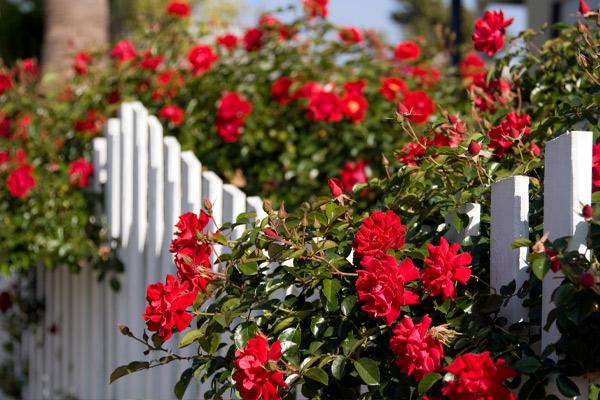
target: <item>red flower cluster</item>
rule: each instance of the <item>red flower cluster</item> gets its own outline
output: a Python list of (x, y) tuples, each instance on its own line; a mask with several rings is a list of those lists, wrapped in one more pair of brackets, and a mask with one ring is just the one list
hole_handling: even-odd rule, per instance
[(178, 278), (183, 282), (189, 283), (191, 288), (196, 291), (204, 291), (209, 280), (210, 261), (210, 257), (212, 250), (209, 244), (199, 240), (198, 236), (207, 227), (209, 220), (209, 216), (205, 212), (201, 211), (199, 215), (189, 212), (181, 215), (176, 225), (177, 231), (174, 238), (171, 243), (170, 251), (175, 254), (175, 262), (178, 272)]
[(308, 119), (316, 121), (335, 122), (340, 121), (343, 115), (341, 99), (333, 92), (331, 91), (320, 90), (312, 94), (309, 98), (308, 109), (306, 115)]
[(354, 27), (347, 27), (340, 29), (338, 34), (339, 34), (340, 39), (345, 43), (352, 44), (357, 44), (361, 42), (362, 40), (362, 35), (360, 31), (356, 28)]
[(12, 76), (8, 73), (7, 73), (0, 71), (0, 95), (3, 95), (8, 89), (12, 87), (13, 82), (12, 80)]
[(418, 44), (410, 40), (408, 40), (398, 44), (394, 52), (394, 57), (398, 60), (402, 61), (406, 61), (415, 60), (419, 58), (421, 53), (421, 50)]
[(281, 356), (281, 343), (277, 339), (270, 347), (266, 338), (259, 333), (253, 338), (249, 339), (243, 350), (236, 350), (234, 362), (235, 369), (232, 375), (232, 379), (236, 382), (236, 386), (241, 396), (245, 400), (275, 400), (280, 399), (278, 392), (278, 387), (288, 387), (284, 380), (284, 376), (282, 372), (277, 369), (277, 363)]
[(252, 112), (252, 104), (239, 95), (237, 92), (226, 92), (221, 98), (218, 105), (216, 123), (217, 132), (223, 139), (227, 143), (235, 142), (242, 131), (242, 127), (246, 118)]
[(11, 133), (11, 121), (9, 117), (6, 114), (0, 113), (0, 137), (2, 137), (9, 138)]
[(151, 49), (147, 49), (142, 55), (139, 65), (142, 69), (148, 69), (146, 70), (156, 71), (160, 65), (164, 61), (164, 57), (161, 54), (153, 55)]
[(218, 60), (218, 56), (214, 54), (214, 53), (211, 47), (207, 45), (197, 45), (192, 47), (188, 53), (187, 58), (191, 66), (192, 71), (195, 76), (202, 74), (208, 71), (214, 63)]
[(191, 14), (192, 8), (187, 2), (178, 0), (171, 0), (165, 7), (165, 12), (171, 15), (184, 18), (189, 16)]
[(237, 46), (238, 42), (238, 37), (235, 35), (231, 33), (227, 33), (216, 37), (216, 43), (221, 46), (225, 47), (226, 49), (231, 50), (235, 48)]
[(509, 103), (511, 99), (511, 93), (512, 85), (503, 79), (492, 79), (488, 82), (486, 82), (486, 72), (482, 72), (471, 75), (471, 82), (468, 88), (469, 92), (473, 95), (475, 105), (479, 111), (485, 111), (494, 112), (496, 108), (497, 104), (504, 105)]
[(174, 326), (178, 331), (182, 331), (188, 327), (194, 316), (185, 310), (191, 306), (197, 295), (197, 291), (190, 291), (188, 287), (188, 283), (179, 281), (169, 274), (167, 275), (165, 284), (159, 282), (148, 286), (146, 295), (148, 303), (143, 317), (149, 330), (158, 332), (158, 335), (165, 341), (169, 339), (172, 335), (172, 331)]
[(394, 327), (390, 341), (390, 350), (395, 354), (396, 358), (395, 363), (402, 371), (407, 376), (413, 376), (415, 380), (420, 381), (422, 377), (430, 373), (439, 371), (441, 363), (441, 359), (444, 355), (443, 347), (440, 341), (430, 335), (428, 331), (432, 321), (429, 315), (425, 315), (420, 323), (414, 324), (412, 319), (406, 316)]
[(505, 21), (503, 11), (489, 11), (488, 9), (485, 13), (483, 18), (478, 18), (475, 22), (475, 30), (472, 37), (475, 49), (485, 53), (491, 57), (504, 46), (504, 40), (505, 28), (513, 23), (513, 17)]
[(131, 60), (135, 58), (137, 54), (130, 40), (122, 40), (118, 42), (111, 50), (110, 54), (112, 58), (116, 59), (120, 63), (122, 63)]
[(376, 211), (368, 217), (363, 219), (361, 226), (355, 235), (352, 244), (356, 255), (360, 257), (369, 256), (376, 256), (387, 253), (389, 249), (399, 250), (404, 244), (406, 233), (406, 226), (402, 225), (400, 217), (390, 210), (386, 212)]
[(166, 119), (172, 122), (175, 127), (179, 125), (183, 122), (184, 114), (185, 116), (185, 111), (179, 107), (175, 105), (165, 105), (160, 109), (159, 114), (160, 118)]
[(257, 28), (248, 28), (244, 34), (243, 37), (244, 48), (249, 52), (258, 50), (262, 47), (263, 31)]
[(515, 112), (507, 114), (500, 125), (492, 128), (488, 133), (490, 140), (488, 147), (498, 156), (504, 155), (513, 145), (516, 141), (521, 140), (525, 137), (529, 136), (530, 132), (530, 127), (531, 120), (529, 114), (524, 114), (520, 115)]
[(425, 91), (410, 91), (404, 94), (404, 97), (398, 105), (398, 112), (406, 116), (410, 121), (418, 124), (426, 122), (431, 114), (433, 114), (435, 110), (435, 104)]
[(74, 57), (71, 65), (73, 69), (77, 75), (83, 75), (87, 74), (89, 65), (91, 64), (93, 60), (91, 55), (86, 52), (79, 52)]
[(21, 198), (25, 198), (32, 188), (36, 187), (37, 183), (32, 173), (33, 168), (30, 164), (25, 164), (19, 167), (18, 167), (10, 173), (7, 179), (7, 187), (10, 194), (14, 197)]
[(325, 18), (328, 14), (328, 0), (303, 0), (303, 4), (305, 12), (311, 19), (319, 16)]
[(282, 76), (277, 79), (271, 86), (271, 96), (278, 104), (283, 105), (287, 104), (291, 100), (290, 91), (290, 87), (293, 85), (294, 81), (288, 77)]
[(592, 186), (594, 191), (600, 187), (600, 142), (593, 145), (592, 168)]
[(441, 74), (439, 70), (432, 66), (427, 67), (419, 66), (412, 66), (406, 68), (406, 74), (413, 77), (419, 85), (428, 88), (435, 86), (439, 82), (441, 78)]
[(100, 130), (104, 122), (105, 118), (102, 116), (97, 114), (96, 110), (91, 110), (86, 113), (85, 119), (75, 120), (73, 123), (73, 127), (77, 132), (86, 133), (93, 135), (97, 134)]
[(419, 143), (411, 142), (405, 145), (395, 156), (403, 165), (411, 166), (415, 166), (420, 163), (421, 159), (425, 156), (426, 150), (428, 145), (427, 140), (423, 135), (419, 139)]
[(449, 122), (443, 123), (438, 126), (438, 130), (439, 130), (431, 141), (428, 143), (435, 146), (445, 146), (454, 148), (458, 147), (459, 144), (465, 131), (464, 126), (458, 116), (450, 114), (447, 118)]
[(425, 265), (421, 272), (422, 281), (424, 288), (430, 292), (433, 297), (441, 294), (443, 299), (449, 298), (454, 299), (455, 295), (455, 282), (466, 284), (471, 275), (471, 270), (470, 266), (472, 259), (470, 253), (462, 253), (458, 254), (460, 244), (456, 243), (450, 245), (444, 237), (441, 237), (439, 246), (435, 246), (431, 244), (427, 244), (429, 256), (424, 259)]
[(158, 87), (152, 92), (152, 96), (153, 100), (158, 100), (162, 98), (174, 98), (179, 90), (185, 83), (184, 79), (180, 72), (175, 69), (170, 68), (165, 70), (159, 74), (155, 77), (154, 82)]
[(344, 84), (344, 90), (341, 97), (336, 94), (332, 83), (324, 86), (317, 82), (308, 82), (303, 85), (296, 91), (292, 97), (296, 99), (304, 97), (308, 99), (308, 104), (306, 114), (307, 119), (316, 121), (337, 122), (341, 120), (344, 116), (354, 123), (360, 123), (364, 118), (368, 103), (362, 92), (366, 84), (362, 79), (358, 81), (348, 82)]
[(463, 60), (459, 64), (459, 70), (461, 75), (463, 79), (471, 79), (478, 74), (485, 73), (485, 63), (476, 53), (472, 52), (468, 52)]
[(367, 182), (367, 179), (365, 171), (365, 164), (363, 160), (358, 160), (357, 162), (351, 161), (346, 162), (343, 167), (341, 171), (342, 185), (344, 190), (351, 192), (354, 186), (358, 183), (363, 183)]
[(515, 371), (505, 365), (505, 360), (499, 359), (494, 363), (488, 352), (478, 354), (469, 353), (458, 356), (445, 370), (454, 375), (454, 379), (447, 382), (446, 386), (442, 390), (442, 394), (446, 396), (451, 400), (515, 400), (515, 396), (502, 383), (507, 379), (516, 376)]
[(396, 101), (409, 91), (407, 85), (402, 79), (393, 77), (386, 77), (381, 79), (382, 86), (380, 87), (379, 92), (385, 96), (388, 100), (392, 101)]
[(87, 186), (90, 178), (93, 173), (93, 166), (83, 158), (80, 158), (70, 163), (68, 169), (69, 181), (71, 185), (82, 187), (82, 188)]
[(384, 318), (390, 327), (400, 314), (400, 308), (406, 305), (419, 304), (419, 295), (405, 288), (406, 284), (419, 278), (419, 271), (408, 257), (400, 265), (392, 255), (378, 253), (377, 257), (367, 256), (363, 257), (360, 262), (363, 268), (357, 271), (358, 277), (355, 283), (358, 299), (362, 304), (362, 309), (373, 318)]
[(365, 113), (368, 106), (368, 102), (363, 94), (363, 90), (366, 85), (366, 81), (361, 80), (357, 81), (344, 83), (345, 93), (341, 99), (342, 105), (342, 110), (345, 116), (351, 121), (356, 124), (360, 123), (365, 117)]

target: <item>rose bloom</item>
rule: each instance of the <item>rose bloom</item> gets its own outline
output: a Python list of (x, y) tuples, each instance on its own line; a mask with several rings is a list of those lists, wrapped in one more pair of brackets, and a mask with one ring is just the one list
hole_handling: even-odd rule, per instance
[(120, 63), (122, 63), (135, 58), (136, 56), (136, 52), (130, 40), (122, 40), (118, 42), (111, 50), (110, 54), (112, 58), (116, 59)]
[(339, 30), (339, 36), (342, 41), (346, 43), (353, 44), (357, 44), (361, 42), (362, 40), (362, 35), (360, 31), (356, 28), (354, 27), (346, 27)]
[(9, 117), (6, 114), (0, 113), (0, 137), (2, 137), (9, 138), (11, 133), (11, 121)]
[(364, 119), (366, 110), (368, 106), (368, 100), (363, 96), (362, 92), (367, 83), (363, 80), (352, 82), (348, 82), (344, 84), (345, 93), (341, 99), (342, 105), (342, 110), (345, 116), (355, 124), (359, 123)]
[(427, 88), (434, 86), (439, 82), (441, 78), (441, 74), (439, 70), (432, 66), (427, 68), (419, 67), (410, 67), (406, 69), (406, 73), (411, 76), (414, 77), (418, 84)]
[(182, 249), (175, 254), (175, 263), (178, 273), (178, 278), (183, 282), (188, 282), (193, 291), (205, 292), (207, 284), (210, 280), (209, 276), (211, 266), (209, 257), (212, 251), (209, 244), (204, 243), (202, 244), (196, 244)]
[(217, 132), (223, 139), (227, 143), (235, 142), (241, 132), (245, 118), (252, 112), (252, 104), (245, 99), (236, 92), (226, 92), (219, 101), (215, 125), (216, 125)]
[(328, 14), (328, 0), (303, 0), (303, 4), (305, 12), (311, 19), (319, 16), (325, 18)]
[(147, 292), (146, 296), (148, 303), (146, 310), (143, 316), (149, 331), (156, 331), (161, 338), (165, 341), (169, 339), (172, 335), (173, 326), (180, 332), (188, 327), (194, 316), (185, 310), (192, 305), (197, 295), (197, 291), (190, 291), (188, 283), (183, 283), (168, 273), (165, 284), (159, 282), (147, 286)]
[(214, 63), (218, 60), (218, 56), (214, 54), (211, 47), (207, 45), (197, 45), (192, 47), (188, 53), (187, 59), (191, 65), (193, 74), (197, 76), (208, 71)]
[(402, 61), (406, 61), (415, 60), (419, 58), (421, 51), (420, 46), (411, 40), (407, 40), (398, 44), (394, 52), (394, 57), (398, 60)]
[(435, 105), (426, 92), (422, 91), (408, 91), (405, 95), (400, 105), (404, 106), (408, 111), (407, 117), (410, 121), (418, 124), (426, 122), (431, 114), (433, 114), (435, 110)]
[(189, 16), (192, 10), (191, 6), (185, 1), (171, 0), (165, 7), (165, 12), (171, 15), (184, 18)]
[(472, 259), (470, 253), (458, 253), (459, 247), (458, 243), (449, 244), (445, 238), (441, 236), (439, 245), (435, 246), (431, 244), (427, 244), (429, 256), (424, 259), (425, 265), (421, 271), (421, 275), (423, 286), (433, 296), (441, 295), (444, 300), (448, 298), (454, 299), (456, 290), (455, 283), (466, 284), (471, 275), (471, 270), (470, 266)]
[(393, 77), (385, 77), (387, 78), (382, 78), (381, 83), (382, 85), (379, 91), (382, 94), (390, 101), (395, 101), (406, 93), (408, 92), (408, 87), (402, 79)]
[(320, 92), (315, 93), (309, 97), (308, 109), (306, 114), (307, 118), (315, 121), (336, 122), (342, 119), (343, 112), (341, 99), (333, 92), (320, 91)]
[(476, 53), (472, 52), (468, 52), (463, 60), (459, 64), (459, 70), (461, 75), (463, 79), (468, 79), (472, 78), (475, 74), (485, 73), (485, 63)]
[(35, 76), (39, 73), (39, 69), (38, 64), (36, 60), (32, 58), (26, 58), (21, 61), (20, 66), (21, 69), (24, 74), (30, 76)]
[(475, 29), (472, 37), (475, 49), (485, 53), (491, 57), (504, 46), (504, 40), (505, 28), (513, 23), (513, 17), (505, 21), (503, 11), (491, 11), (487, 10), (482, 18), (475, 19)]
[(143, 54), (139, 64), (141, 68), (153, 71), (156, 71), (165, 58), (159, 54), (153, 56), (151, 50), (147, 49)]
[(259, 333), (253, 338), (249, 339), (243, 350), (236, 350), (234, 362), (234, 371), (232, 377), (243, 400), (276, 400), (281, 398), (278, 394), (278, 387), (288, 388), (288, 386), (285, 382), (283, 373), (277, 369), (277, 363), (281, 357), (281, 343), (277, 339), (270, 347), (267, 340), (263, 335)]
[(96, 110), (91, 110), (86, 113), (85, 119), (76, 120), (73, 124), (75, 131), (79, 132), (91, 134), (95, 134), (99, 132), (104, 122), (104, 117), (98, 115)]
[(271, 96), (278, 104), (283, 105), (287, 104), (292, 98), (290, 94), (290, 88), (294, 82), (293, 80), (287, 77), (283, 76), (277, 79), (271, 86)]
[(442, 390), (442, 394), (446, 396), (451, 400), (515, 400), (515, 396), (502, 383), (507, 379), (516, 376), (516, 372), (511, 368), (507, 367), (505, 360), (499, 359), (494, 363), (488, 352), (478, 354), (469, 353), (458, 356), (445, 370), (454, 375), (454, 379), (448, 381)]
[(33, 167), (30, 165), (24, 165), (17, 168), (8, 175), (7, 182), (7, 187), (10, 194), (14, 197), (21, 198), (25, 198), (32, 188), (36, 187), (36, 181), (32, 173)]
[(373, 318), (383, 318), (390, 327), (400, 314), (400, 308), (407, 305), (419, 304), (419, 296), (410, 290), (405, 289), (405, 284), (418, 279), (419, 272), (410, 259), (406, 258), (400, 265), (393, 256), (380, 254), (376, 257), (366, 256), (361, 259), (360, 263), (363, 268), (357, 271), (358, 277), (355, 283), (357, 295), (363, 311)]
[(83, 75), (87, 74), (89, 65), (92, 63), (92, 57), (89, 53), (85, 52), (79, 52), (74, 57), (71, 65), (73, 69), (77, 75)]
[(530, 132), (531, 117), (527, 114), (520, 115), (515, 112), (507, 114), (500, 125), (493, 127), (488, 133), (490, 140), (488, 147), (493, 151), (495, 155), (500, 156), (504, 155), (513, 145), (517, 140), (521, 140), (525, 137), (529, 136)]
[(593, 190), (597, 190), (600, 186), (600, 143), (596, 143), (593, 147), (592, 170), (592, 176), (593, 174), (592, 182)]
[(324, 90), (323, 86), (321, 83), (313, 81), (309, 81), (305, 83), (300, 87), (296, 91), (292, 97), (295, 99), (308, 98)]
[(502, 79), (493, 79), (488, 83), (486, 80), (486, 72), (475, 74), (471, 78), (471, 83), (468, 88), (469, 92), (474, 96), (474, 101), (475, 105), (479, 111), (485, 111), (494, 112), (496, 108), (496, 103), (503, 105), (508, 104), (511, 99), (511, 84)]
[(261, 48), (262, 44), (263, 32), (256, 28), (250, 28), (246, 30), (243, 36), (244, 48), (249, 52), (255, 51)]
[(181, 215), (175, 226), (177, 229), (171, 242), (170, 251), (172, 253), (176, 253), (185, 248), (196, 246), (198, 243), (197, 232), (202, 232), (206, 227), (210, 219), (209, 215), (202, 211), (197, 215), (191, 212), (187, 212)]
[(375, 211), (369, 216), (363, 219), (360, 227), (354, 236), (352, 244), (355, 254), (360, 257), (369, 256), (376, 256), (379, 254), (385, 254), (390, 249), (399, 250), (405, 244), (406, 226), (401, 223), (401, 218), (389, 209), (385, 213), (381, 211)]
[(164, 105), (160, 110), (159, 115), (161, 118), (166, 119), (172, 122), (174, 126), (178, 126), (183, 122), (185, 111), (179, 107), (175, 105)]
[(443, 346), (440, 341), (430, 335), (428, 331), (432, 321), (429, 315), (425, 315), (420, 323), (414, 324), (412, 319), (406, 316), (394, 327), (390, 341), (390, 350), (395, 354), (396, 358), (395, 363), (402, 371), (407, 376), (412, 376), (415, 380), (419, 381), (427, 374), (440, 371), (441, 360), (444, 356)]
[(3, 95), (8, 89), (12, 87), (13, 81), (12, 83), (12, 78), (10, 74), (6, 73), (0, 71), (0, 95)]
[(227, 33), (219, 36), (217, 36), (216, 41), (220, 46), (224, 47), (229, 50), (230, 50), (234, 49), (237, 45), (238, 44), (238, 40), (237, 36), (231, 33)]
[(82, 187), (82, 188), (88, 186), (89, 180), (93, 173), (93, 166), (83, 158), (80, 158), (70, 163), (68, 169), (69, 181), (71, 185)]
[(365, 171), (365, 163), (362, 159), (355, 162), (353, 161), (347, 161), (344, 165), (341, 170), (341, 178), (343, 186), (345, 191), (351, 192), (357, 183), (366, 183), (367, 179)]

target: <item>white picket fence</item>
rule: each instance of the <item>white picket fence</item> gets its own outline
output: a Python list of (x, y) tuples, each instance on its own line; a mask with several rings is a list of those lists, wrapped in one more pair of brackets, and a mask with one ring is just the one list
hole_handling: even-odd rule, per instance
[[(82, 399), (174, 399), (172, 389), (180, 374), (187, 366), (176, 363), (126, 376), (112, 385), (108, 384), (110, 372), (120, 365), (143, 358), (141, 346), (118, 333), (116, 325), (122, 322), (138, 335), (145, 328), (141, 315), (145, 307), (145, 288), (148, 283), (164, 280), (166, 274), (175, 272), (169, 248), (175, 222), (182, 212), (200, 210), (204, 197), (213, 203), (213, 217), (218, 225), (231, 221), (241, 212), (254, 211), (260, 217), (265, 216), (260, 198), (247, 196), (234, 186), (223, 183), (216, 174), (202, 170), (200, 161), (190, 152), (181, 152), (179, 143), (172, 137), (163, 137), (162, 126), (140, 103), (126, 103), (120, 107), (119, 118), (109, 120), (105, 128), (105, 137), (94, 139), (95, 189), (105, 193), (105, 213), (110, 229), (110, 236), (120, 242), (119, 255), (126, 268), (121, 277), (122, 289), (116, 294), (105, 282), (97, 283), (94, 272), (85, 269), (79, 274), (72, 274), (60, 268), (53, 272), (37, 271), (37, 296), (45, 299), (47, 307), (43, 325), (25, 339), (30, 375), (25, 394), (26, 399), (46, 399), (70, 396)], [(591, 202), (592, 133), (571, 131), (547, 143), (545, 157), (544, 230), (550, 232), (550, 239), (566, 236), (574, 236), (569, 247), (583, 251), (588, 226), (580, 215), (581, 205)], [(498, 289), (513, 280), (520, 286), (529, 276), (526, 266), (527, 248), (512, 249), (514, 239), (528, 238), (529, 177), (515, 176), (495, 183), (492, 188), (491, 211), (491, 286)], [(450, 231), (447, 236), (455, 241), (479, 235), (480, 205), (467, 203), (459, 212), (469, 215), (469, 223), (463, 232)], [(528, 320), (528, 311), (519, 299), (513, 299), (502, 312), (510, 323)], [(543, 283), (543, 321), (551, 308), (550, 295), (559, 282), (550, 275)], [(558, 331), (542, 332), (542, 347), (557, 340)], [(199, 398), (204, 389), (190, 384), (186, 398)], [(587, 399), (587, 380), (580, 378), (581, 399)], [(53, 324), (58, 328), (55, 335), (47, 330)], [(179, 339), (176, 335), (168, 344), (175, 346)]]

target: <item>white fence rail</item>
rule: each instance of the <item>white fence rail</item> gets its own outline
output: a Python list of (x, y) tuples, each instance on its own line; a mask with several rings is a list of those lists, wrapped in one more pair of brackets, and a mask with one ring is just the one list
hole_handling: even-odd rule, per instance
[[(120, 106), (119, 117), (107, 121), (104, 137), (94, 140), (95, 189), (105, 193), (105, 212), (111, 238), (120, 241), (119, 256), (125, 265), (125, 273), (121, 275), (122, 290), (116, 293), (104, 282), (98, 283), (91, 270), (74, 275), (60, 268), (53, 272), (38, 269), (36, 295), (47, 300), (43, 325), (25, 340), (28, 346), (30, 379), (24, 398), (41, 399), (72, 397), (84, 399), (166, 399), (173, 398), (172, 388), (183, 368), (175, 364), (130, 375), (112, 385), (108, 384), (110, 372), (116, 367), (141, 358), (141, 348), (117, 331), (116, 323), (123, 323), (136, 333), (142, 332), (144, 325), (141, 314), (145, 308), (146, 284), (163, 280), (165, 275), (175, 271), (169, 247), (177, 217), (185, 211), (198, 212), (205, 197), (213, 203), (213, 217), (217, 224), (233, 221), (240, 212), (253, 211), (260, 217), (265, 216), (260, 198), (247, 196), (233, 185), (224, 184), (215, 173), (202, 170), (200, 161), (190, 152), (182, 152), (175, 137), (163, 137), (162, 126), (140, 103), (127, 103)], [(552, 239), (564, 236), (574, 236), (569, 246), (583, 253), (587, 226), (580, 215), (581, 205), (591, 203), (592, 132), (570, 132), (547, 143), (545, 160), (544, 227)], [(494, 183), (491, 196), (491, 287), (498, 289), (514, 279), (518, 288), (530, 277), (526, 266), (527, 248), (512, 249), (514, 239), (529, 238), (529, 177), (516, 176)], [(480, 209), (479, 204), (467, 204), (459, 212), (468, 214), (469, 223), (463, 232), (449, 231), (447, 237), (456, 241), (479, 235)], [(528, 320), (528, 310), (520, 299), (513, 298), (501, 312), (510, 323)], [(543, 322), (552, 307), (549, 297), (558, 283), (552, 276), (543, 281)], [(542, 343), (544, 347), (558, 339), (558, 333), (555, 328), (542, 332)], [(202, 388), (191, 386), (186, 397), (198, 398)], [(587, 381), (578, 379), (583, 399), (587, 398)], [(175, 347), (177, 336), (168, 343)]]

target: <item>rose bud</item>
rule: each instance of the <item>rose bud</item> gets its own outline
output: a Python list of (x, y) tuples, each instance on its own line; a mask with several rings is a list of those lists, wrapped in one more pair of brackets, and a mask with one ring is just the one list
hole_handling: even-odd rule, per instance
[(274, 239), (276, 239), (279, 237), (275, 230), (274, 230), (270, 228), (264, 228), (262, 231), (265, 235)]
[(591, 11), (591, 10), (586, 0), (580, 0), (579, 3), (579, 10), (580, 14), (585, 15)]
[(342, 183), (340, 179), (336, 178), (330, 178), (328, 182), (328, 183), (330, 190), (332, 196), (336, 198), (343, 195)]
[(596, 282), (595, 276), (593, 273), (586, 271), (581, 274), (579, 278), (579, 284), (584, 288), (590, 288), (594, 286)]
[(481, 149), (481, 145), (477, 142), (472, 140), (468, 147), (468, 151), (472, 156), (476, 156), (480, 153)]
[(592, 220), (594, 216), (594, 210), (592, 206), (588, 204), (584, 206), (582, 210), (582, 214), (585, 220), (588, 221)]

